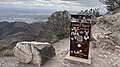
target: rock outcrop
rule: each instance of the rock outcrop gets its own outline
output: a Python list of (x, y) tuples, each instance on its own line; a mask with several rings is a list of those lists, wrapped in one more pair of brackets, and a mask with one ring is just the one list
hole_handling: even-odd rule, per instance
[(102, 16), (98, 18), (97, 17), (97, 21), (96, 24), (92, 26), (92, 36), (95, 40), (94, 44), (96, 44), (96, 48), (97, 47), (108, 50), (114, 51), (118, 51), (120, 48), (120, 13), (119, 13), (112, 15), (108, 15)]
[(15, 47), (14, 50), (14, 54), (16, 58), (17, 58), (19, 62), (25, 63), (29, 63), (36, 64), (39, 66), (43, 64), (48, 60), (52, 58), (56, 55), (55, 52), (55, 48), (50, 44), (46, 42), (18, 42)]

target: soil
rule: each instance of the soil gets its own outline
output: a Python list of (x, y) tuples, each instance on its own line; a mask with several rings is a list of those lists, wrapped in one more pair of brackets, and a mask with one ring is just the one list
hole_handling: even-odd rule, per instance
[[(53, 45), (56, 50), (56, 56), (47, 62), (43, 65), (40, 67), (120, 67), (120, 52), (113, 52), (105, 50), (104, 50), (101, 48), (95, 48), (93, 44), (91, 42), (90, 47), (90, 54), (92, 58), (91, 60), (92, 62), (90, 65), (88, 64), (81, 63), (69, 61), (67, 60), (65, 60), (65, 58), (69, 50), (69, 38), (65, 38), (67, 39), (60, 40), (60, 41), (53, 44)], [(1, 57), (0, 60), (0, 67), (38, 67), (37, 65), (27, 64), (19, 63), (15, 57)]]

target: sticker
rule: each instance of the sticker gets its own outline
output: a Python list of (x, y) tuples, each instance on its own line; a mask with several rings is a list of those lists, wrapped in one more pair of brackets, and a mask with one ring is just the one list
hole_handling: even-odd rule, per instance
[(73, 18), (72, 17), (71, 22), (76, 22), (76, 20), (77, 19)]
[(71, 32), (71, 35), (74, 35), (74, 32)]
[(79, 47), (81, 47), (81, 44), (76, 45)]
[(71, 38), (72, 41), (74, 38)]
[(87, 19), (88, 22), (92, 21), (90, 20), (92, 19)]
[(79, 36), (79, 33), (77, 32), (71, 32), (71, 35), (75, 35)]
[(85, 35), (88, 36), (89, 31), (85, 31)]
[(82, 42), (83, 40), (83, 36), (76, 36), (77, 40), (77, 41)]
[(87, 40), (89, 39), (89, 36), (84, 36), (84, 39)]
[(72, 31), (75, 29), (71, 28)]
[(88, 37), (89, 31), (85, 31), (84, 39), (87, 40), (89, 39), (89, 35)]
[(76, 54), (80, 54), (82, 52), (78, 51), (75, 51), (74, 49), (73, 53)]
[(79, 52), (82, 52), (82, 50), (79, 50)]
[(86, 55), (84, 54), (84, 56), (88, 56)]
[(80, 30), (80, 34), (83, 34), (85, 32), (81, 31)]
[(84, 16), (83, 19), (86, 19)]
[(74, 30), (76, 30), (76, 27), (73, 27)]
[(69, 51), (72, 53), (73, 53), (73, 51)]
[(77, 31), (77, 36), (80, 36), (78, 32)]
[(82, 24), (84, 21), (85, 20), (81, 20)]
[(77, 39), (76, 36), (73, 38)]
[(71, 20), (71, 22), (79, 22), (79, 20), (73, 17)]
[(76, 32), (80, 32), (80, 28), (78, 26), (76, 30), (78, 31)]

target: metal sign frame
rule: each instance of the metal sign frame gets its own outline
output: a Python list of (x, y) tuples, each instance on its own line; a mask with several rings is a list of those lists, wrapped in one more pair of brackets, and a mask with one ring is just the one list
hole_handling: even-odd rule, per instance
[(81, 58), (88, 59), (89, 53), (89, 45), (90, 41), (91, 29), (91, 23), (92, 15), (71, 15), (71, 20), (70, 35), (70, 56), (78, 57)]

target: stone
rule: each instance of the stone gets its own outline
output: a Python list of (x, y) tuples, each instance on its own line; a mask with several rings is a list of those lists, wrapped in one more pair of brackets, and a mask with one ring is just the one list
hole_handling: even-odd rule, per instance
[(120, 49), (120, 46), (114, 46), (119, 49)]
[(2, 67), (2, 63), (0, 63), (0, 67)]
[(44, 42), (18, 42), (14, 48), (14, 54), (18, 61), (24, 63), (30, 63), (35, 64), (39, 66), (40, 66), (50, 59), (54, 57), (56, 55), (55, 50), (55, 49), (50, 43)]
[(79, 57), (70, 56), (70, 52), (69, 51), (65, 58), (66, 61), (69, 61), (74, 63), (74, 62), (87, 64), (90, 65), (91, 63), (91, 57), (90, 53), (88, 59), (79, 58)]
[(30, 48), (31, 48), (28, 44), (18, 43), (17, 42), (15, 49), (14, 47), (14, 52), (15, 56), (20, 62), (29, 63), (32, 59), (32, 54)]
[(104, 57), (100, 54), (101, 55), (97, 55), (101, 58)]
[(91, 33), (93, 34), (91, 34), (94, 40), (97, 44), (96, 45), (97, 47), (95, 48), (102, 48), (106, 50), (115, 51), (117, 47), (118, 49), (120, 46), (120, 34), (119, 36), (120, 30), (120, 22), (119, 24), (120, 20), (119, 22), (120, 18), (120, 15), (119, 17), (120, 14), (116, 13), (118, 14), (110, 15), (108, 15), (102, 16), (98, 18), (97, 17), (97, 21), (96, 24), (92, 26)]
[(104, 58), (107, 59), (108, 58), (107, 55), (104, 55)]
[(110, 55), (112, 53), (108, 52), (106, 53)]

